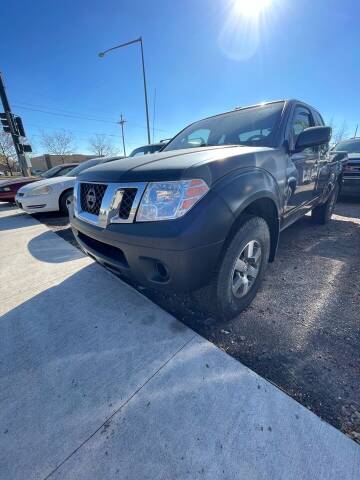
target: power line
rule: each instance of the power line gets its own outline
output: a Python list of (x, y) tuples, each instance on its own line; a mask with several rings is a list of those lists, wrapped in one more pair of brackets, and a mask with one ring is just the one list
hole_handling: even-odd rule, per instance
[[(115, 124), (119, 123), (115, 120), (104, 119), (104, 118), (91, 117), (85, 114), (78, 112), (72, 112), (60, 109), (54, 108), (49, 108), (34, 104), (26, 103), (14, 103), (14, 107), (25, 110), (36, 112), (43, 113), (51, 115), (77, 119), (84, 120), (100, 122), (107, 123)], [(134, 128), (148, 129), (147, 127), (136, 123), (130, 122), (130, 125)], [(154, 129), (154, 130), (165, 133), (170, 133), (170, 131), (159, 128)], [(41, 108), (33, 108), (26, 105), (33, 105)]]
[[(118, 135), (112, 135), (103, 133), (95, 132), (89, 132), (88, 135), (90, 136), (86, 137), (81, 135), (76, 135), (75, 139), (73, 140), (80, 140), (89, 141), (90, 137), (93, 135), (103, 135), (111, 137), (118, 139)], [(139, 142), (133, 143), (135, 142), (130, 142), (126, 141), (126, 144), (132, 146), (139, 146)], [(31, 139), (33, 137), (42, 138), (42, 134), (34, 134), (30, 135)], [(45, 130), (49, 130), (53, 131), (58, 129), (54, 129), (45, 127), (41, 127), (39, 128), (44, 128)], [(75, 131), (71, 130), (72, 133), (77, 133), (77, 131)], [(84, 132), (85, 131), (81, 132), (84, 133)]]
[(116, 124), (116, 121), (109, 120), (96, 118), (86, 117), (85, 115), (79, 114), (62, 113), (54, 111), (37, 108), (28, 107), (19, 105), (20, 104), (14, 104), (15, 107), (18, 108), (26, 110), (48, 114), (57, 116), (61, 116), (71, 118), (101, 122), (110, 123)]
[[(93, 114), (92, 112), (88, 114), (89, 113), (85, 113), (73, 112), (75, 111), (56, 107), (57, 106), (46, 106), (35, 103), (30, 103), (25, 101), (17, 100), (19, 101), (15, 101), (15, 103), (29, 107), (34, 107), (48, 110), (52, 110), (66, 113), (84, 115), (88, 116), (92, 116)], [(107, 110), (90, 107), (90, 108), (94, 113), (96, 110), (96, 117), (99, 112), (108, 114)], [(87, 108), (89, 108), (88, 105)]]
[(80, 130), (76, 129), (76, 130), (64, 128), (62, 127), (51, 127), (43, 125), (36, 124), (30, 123), (27, 122), (27, 125), (32, 127), (36, 127), (42, 129), (55, 131), (62, 130), (68, 130), (72, 132), (73, 133), (83, 133), (91, 135), (96, 135), (94, 134), (101, 135), (105, 135), (111, 137), (118, 138), (118, 136), (119, 135), (102, 132), (96, 132), (85, 130)]

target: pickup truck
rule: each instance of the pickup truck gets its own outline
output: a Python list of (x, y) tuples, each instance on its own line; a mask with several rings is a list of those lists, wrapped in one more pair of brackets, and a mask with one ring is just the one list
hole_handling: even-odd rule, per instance
[(344, 195), (357, 196), (359, 199), (360, 191), (360, 138), (354, 138), (350, 139), (339, 142), (332, 150), (332, 152), (342, 152), (346, 153), (347, 157), (347, 161), (344, 166), (343, 173), (343, 180), (341, 188), (341, 193)]
[(342, 162), (330, 154), (328, 145), (331, 137), (331, 128), (326, 126), (318, 111), (303, 102), (295, 100), (283, 100), (241, 108), (195, 122), (176, 135), (161, 152), (140, 157), (126, 158), (89, 169), (76, 179), (71, 225), (79, 245), (86, 253), (111, 270), (145, 287), (172, 292), (196, 291), (203, 304), (212, 314), (224, 319), (233, 317), (248, 306), (258, 291), (268, 263), (274, 260), (281, 231), (311, 210), (314, 222), (323, 224), (331, 218), (341, 183)]

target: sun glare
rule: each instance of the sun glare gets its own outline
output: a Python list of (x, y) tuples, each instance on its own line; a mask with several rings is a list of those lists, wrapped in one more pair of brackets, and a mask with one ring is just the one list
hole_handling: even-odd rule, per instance
[(250, 18), (256, 19), (258, 17), (263, 13), (265, 9), (269, 7), (271, 0), (234, 0), (234, 8), (237, 14)]

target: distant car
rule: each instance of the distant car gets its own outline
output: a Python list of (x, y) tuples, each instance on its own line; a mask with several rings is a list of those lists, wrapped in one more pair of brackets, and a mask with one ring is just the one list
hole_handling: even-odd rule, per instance
[(161, 142), (142, 146), (137, 148), (133, 150), (129, 156), (130, 157), (134, 157), (149, 154), (155, 153), (160, 151), (168, 144), (169, 140), (163, 140)]
[(360, 195), (360, 137), (339, 142), (332, 150), (338, 152), (347, 152), (348, 156), (348, 160), (345, 165), (343, 171), (343, 178), (341, 190), (342, 194), (355, 195)]
[(76, 177), (79, 173), (100, 163), (106, 163), (121, 158), (117, 157), (97, 158), (89, 160), (80, 164), (75, 168), (71, 169), (67, 174), (53, 178), (49, 178), (36, 182), (36, 185), (29, 184), (22, 187), (18, 190), (15, 200), (18, 207), (29, 213), (49, 212), (54, 211), (60, 211), (65, 214), (68, 214), (67, 206), (69, 201), (73, 194), (73, 189)]
[(8, 178), (5, 180), (0, 180), (0, 202), (15, 202), (15, 197), (19, 189), (25, 185), (35, 182), (45, 178), (51, 178), (66, 174), (79, 165), (76, 163), (68, 163), (53, 167), (45, 172), (38, 176), (26, 177)]

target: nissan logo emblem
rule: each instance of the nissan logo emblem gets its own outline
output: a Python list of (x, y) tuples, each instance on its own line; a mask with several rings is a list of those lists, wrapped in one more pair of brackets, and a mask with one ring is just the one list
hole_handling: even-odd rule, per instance
[(94, 207), (96, 203), (96, 193), (94, 189), (92, 188), (90, 188), (87, 193), (86, 196), (86, 202), (89, 209), (92, 210)]

